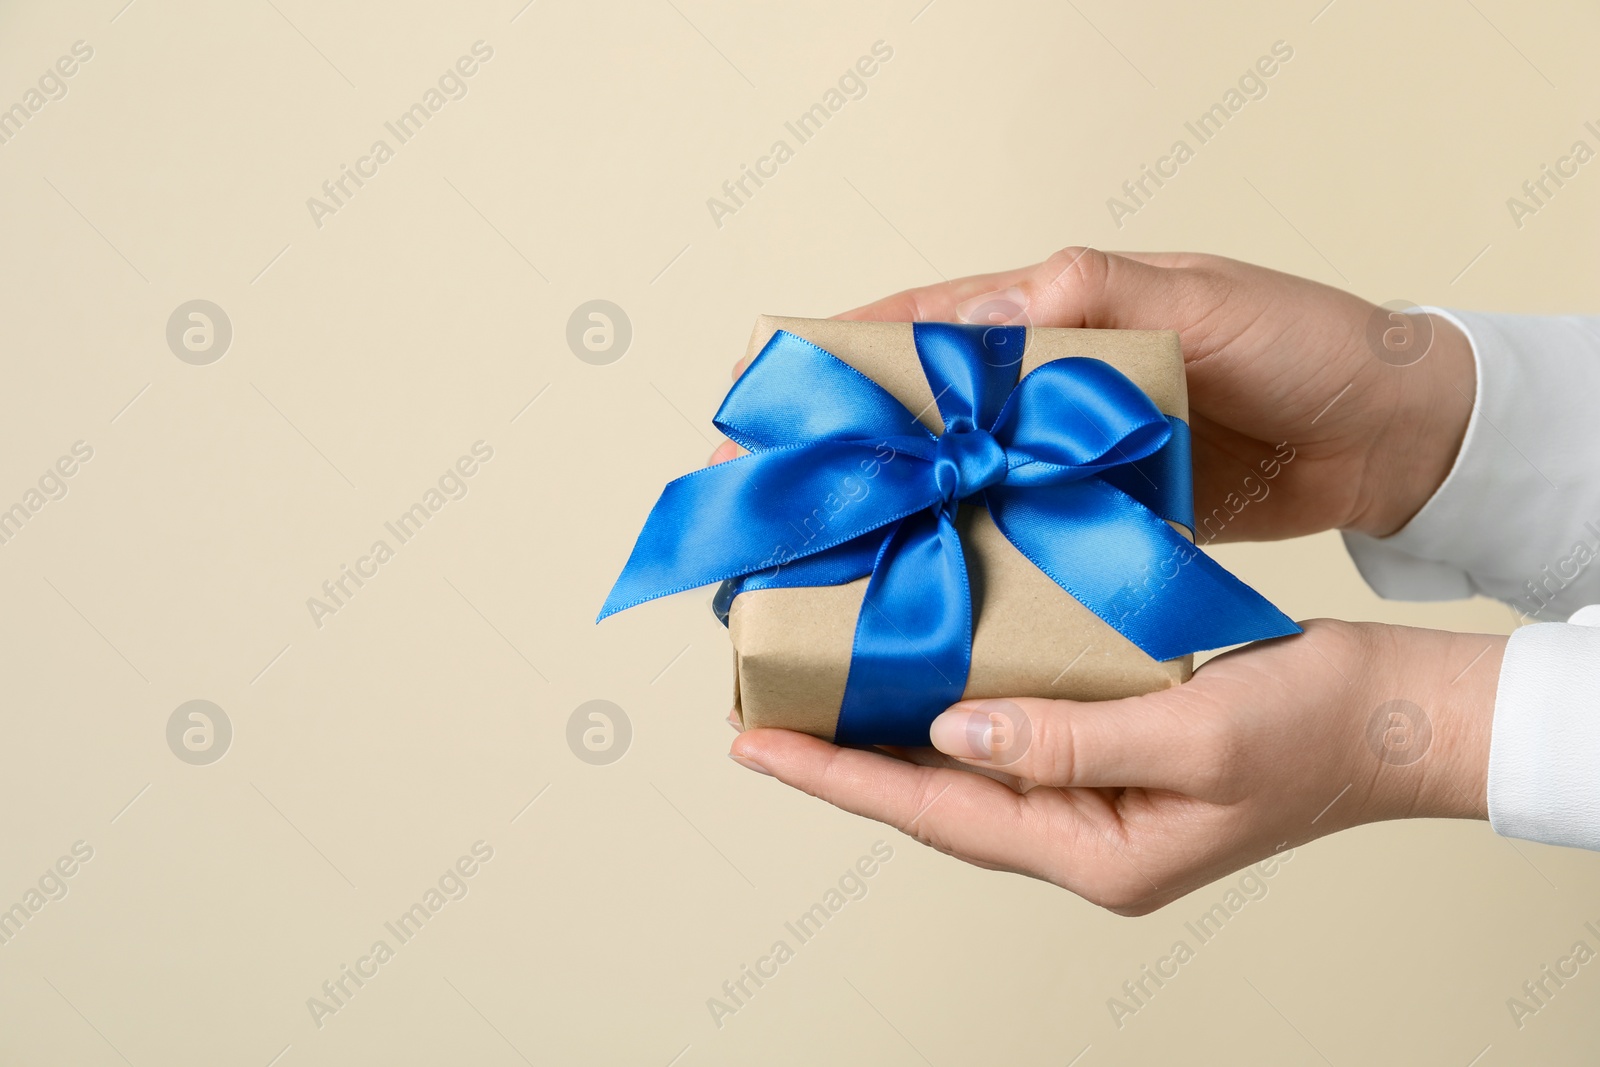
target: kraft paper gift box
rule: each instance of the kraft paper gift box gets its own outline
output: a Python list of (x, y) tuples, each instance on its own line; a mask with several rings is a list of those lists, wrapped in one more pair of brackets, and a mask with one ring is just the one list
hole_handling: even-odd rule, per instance
[[(1167, 661), (1155, 661), (1054, 582), (1005, 538), (983, 507), (963, 503), (957, 516), (974, 600), (971, 667), (963, 697), (1050, 697), (1097, 700), (1147, 693), (1180, 684), (1191, 676), (1193, 655)], [(733, 598), (727, 619), (734, 652), (734, 710), (746, 727), (784, 727), (833, 740), (851, 663), (853, 639), (869, 578), (840, 585), (745, 590)], [(761, 316), (752, 335), (747, 355), (753, 358), (780, 329), (818, 345), (878, 383), (935, 433), (943, 431), (941, 416), (919, 360), (910, 323), (865, 322)], [(1141, 388), (1163, 414), (1188, 420), (1182, 352), (1176, 332), (1029, 328), (1021, 369), (1024, 376), (1038, 365), (1067, 356), (1089, 356), (1110, 364)]]

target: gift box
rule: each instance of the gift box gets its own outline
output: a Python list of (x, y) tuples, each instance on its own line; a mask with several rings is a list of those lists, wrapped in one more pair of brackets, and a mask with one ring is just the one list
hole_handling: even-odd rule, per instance
[(676, 480), (662, 493), (600, 617), (666, 593), (721, 581), (715, 603), (734, 648), (734, 708), (746, 727), (784, 727), (851, 744), (926, 744), (930, 720), (956, 699), (1033, 696), (1099, 700), (1156, 691), (1188, 680), (1194, 651), (1299, 631), (1296, 625), (1194, 547), (1183, 355), (1175, 332), (839, 321), (762, 316), (751, 337), (749, 364), (717, 414), (716, 425), (752, 454)]

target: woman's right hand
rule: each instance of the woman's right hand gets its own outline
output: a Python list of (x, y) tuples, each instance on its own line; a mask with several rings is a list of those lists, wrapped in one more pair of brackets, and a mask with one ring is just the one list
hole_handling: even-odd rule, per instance
[(1096, 702), (1021, 698), (957, 703), (934, 720), (930, 733), (943, 759), (925, 749), (898, 754), (839, 747), (807, 734), (772, 728), (745, 730), (733, 742), (731, 754), (743, 765), (856, 814), (881, 821), (968, 863), (1040, 877), (1123, 915), (1143, 915), (1233, 871), (1341, 829), (1379, 820), (1416, 817), (1485, 819), (1490, 733), (1504, 637), (1312, 619), (1303, 634), (1245, 646), (1206, 662), (1184, 685), (1136, 697)]

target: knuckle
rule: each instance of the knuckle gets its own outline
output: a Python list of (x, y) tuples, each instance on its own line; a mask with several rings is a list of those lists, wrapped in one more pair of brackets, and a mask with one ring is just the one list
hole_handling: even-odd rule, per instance
[(964, 860), (967, 858), (952, 843), (951, 836), (938, 820), (931, 820), (925, 817), (912, 824), (902, 828), (903, 832), (921, 844), (945, 855)]
[(1029, 778), (1042, 784), (1053, 786), (1071, 786), (1078, 768), (1078, 746), (1070, 721), (1066, 716), (1051, 714), (1031, 714), (1031, 732), (1027, 750), (1016, 762)]
[(941, 830), (942, 822), (934, 810), (946, 791), (951, 787), (949, 782), (940, 783), (941, 776), (926, 768), (919, 778), (918, 784), (911, 796), (910, 804), (896, 821), (901, 831), (922, 843), (943, 852), (949, 852), (944, 835)]
[(836, 789), (841, 787), (843, 775), (840, 769), (840, 763), (845, 750), (837, 748), (828, 753), (812, 774), (797, 779), (794, 784), (811, 796), (830, 801)]
[(934, 320), (940, 317), (940, 311), (936, 287), (931, 286), (910, 290), (903, 294), (905, 310), (905, 314), (896, 317), (915, 322), (922, 322)]
[(1088, 246), (1068, 246), (1054, 253), (1044, 264), (1039, 280), (1046, 288), (1074, 289), (1083, 294), (1095, 294), (1105, 289), (1112, 267), (1111, 256), (1104, 251)]

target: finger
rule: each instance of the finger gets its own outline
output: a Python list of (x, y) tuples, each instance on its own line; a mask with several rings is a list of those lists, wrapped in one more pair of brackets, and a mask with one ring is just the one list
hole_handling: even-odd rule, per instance
[(951, 321), (957, 319), (956, 308), (980, 295), (1002, 291), (1027, 277), (1037, 269), (1035, 265), (1001, 272), (965, 277), (900, 292), (835, 316), (843, 320), (908, 321)]
[[(980, 865), (1036, 874), (1060, 882), (1059, 872), (1040, 866), (1080, 840), (1084, 848), (1093, 848), (1099, 834), (1084, 828), (1081, 835), (1070, 834), (1074, 815), (1060, 792), (1044, 789), (1025, 797), (989, 777), (960, 770), (922, 766), (878, 752), (846, 748), (797, 732), (768, 728), (747, 730), (733, 742), (732, 755), (794, 787), (852, 813), (883, 822), (934, 847)], [(1047, 820), (1040, 816), (1038, 797), (1048, 793), (1052, 807), (1061, 809)], [(1067, 831), (1062, 842), (1042, 841), (1045, 827), (1053, 834)], [(1075, 854), (1070, 860), (1092, 868), (1091, 859)]]
[(933, 747), (880, 746), (873, 746), (890, 757), (925, 767), (957, 769), (969, 773), (979, 773), (998, 781), (1022, 795), (1039, 784), (1024, 780), (1012, 774), (984, 765), (962, 760), (946, 754)]
[(1139, 787), (1170, 790), (1195, 796), (1208, 794), (1230, 756), (1227, 717), (1211, 714), (1188, 695), (1175, 689), (1138, 697), (1096, 702), (1028, 698), (963, 702), (942, 713), (930, 727), (932, 742), (939, 750), (977, 766), (990, 767), (1047, 785), (1063, 787)]
[[(1001, 294), (1039, 268), (1035, 265), (991, 274), (969, 276), (901, 292), (834, 316), (841, 320), (902, 322), (931, 321), (958, 321), (1011, 322), (1011, 318), (998, 319), (995, 312), (1009, 307)], [(737, 379), (753, 357), (744, 356), (734, 364), (733, 377)], [(995, 308), (984, 308), (985, 303), (993, 303)]]
[(1233, 261), (1212, 254), (1196, 253), (1176, 253), (1111, 250), (1108, 254), (1155, 267), (1164, 268), (1214, 266)]
[[(1038, 269), (1038, 265), (990, 274), (970, 276), (898, 293), (833, 317), (841, 320), (905, 322), (910, 321), (976, 321), (968, 316), (978, 314), (983, 321), (1010, 322), (1009, 318), (1002, 320), (984, 312), (1010, 307), (999, 294)], [(734, 364), (733, 377), (737, 380), (753, 357), (747, 355)], [(986, 295), (995, 297), (993, 309), (984, 309)]]
[(846, 313), (840, 318), (903, 321), (937, 320), (1027, 324), (1048, 327), (1123, 329), (1169, 329), (1189, 309), (1216, 295), (1197, 271), (1174, 268), (1198, 266), (1212, 260), (1196, 255), (1156, 253), (1112, 253), (1078, 246), (1064, 248), (1040, 264), (1012, 271), (977, 276), (906, 291)]
[(1016, 284), (1009, 297), (1019, 305), (1019, 314), (1035, 326), (1100, 329), (1171, 329), (1183, 316), (1179, 313), (1197, 300), (1203, 285), (1195, 272), (1171, 268), (1184, 257), (1125, 255), (1081, 247), (1069, 247), (1055, 254)]
[(714, 465), (737, 457), (746, 451), (732, 441), (724, 441), (711, 453), (706, 465)]
[[(1089, 328), (1169, 328), (1173, 319), (1170, 306), (1163, 306), (1160, 297), (1185, 284), (1184, 275), (1166, 273), (1165, 268), (1199, 265), (1215, 257), (1166, 253), (1108, 253), (1081, 247), (1069, 247), (1038, 264), (1006, 271), (965, 277), (903, 291), (834, 316), (843, 320), (908, 321), (949, 321)], [(736, 379), (749, 362), (748, 356), (737, 361), (732, 374)], [(1142, 325), (1117, 325), (1119, 319)]]

